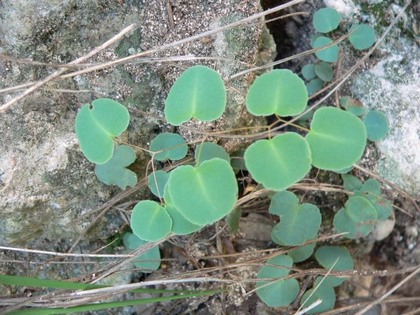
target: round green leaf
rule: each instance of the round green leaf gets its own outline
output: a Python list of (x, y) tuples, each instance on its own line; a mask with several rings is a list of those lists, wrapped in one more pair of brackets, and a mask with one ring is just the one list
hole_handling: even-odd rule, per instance
[(333, 287), (328, 284), (329, 283), (321, 282), (323, 277), (317, 277), (313, 288), (309, 290), (303, 295), (301, 300), (302, 308), (308, 307), (312, 304), (318, 300), (322, 300), (322, 303), (304, 314), (317, 314), (333, 309), (335, 304), (336, 298), (335, 292)]
[(199, 165), (203, 162), (207, 160), (209, 160), (213, 158), (218, 158), (228, 161), (226, 162), (230, 162), (230, 157), (222, 147), (214, 143), (208, 142), (204, 142), (196, 146), (195, 152), (195, 156), (196, 164)]
[(204, 226), (200, 225), (194, 224), (189, 221), (183, 216), (172, 206), (168, 204), (167, 204), (165, 208), (171, 217), (173, 223), (172, 228), (172, 233), (179, 235), (185, 235), (190, 234), (201, 229)]
[(192, 118), (195, 118), (204, 121), (211, 121), (220, 117), (225, 110), (227, 98), (224, 83), (220, 75), (214, 70), (205, 66), (198, 65), (189, 68), (176, 80), (169, 93), (165, 103), (165, 117), (168, 122), (173, 125), (178, 126)]
[(331, 65), (325, 62), (318, 62), (314, 67), (315, 72), (316, 74), (322, 81), (327, 82), (331, 81), (333, 79), (334, 73), (333, 69), (332, 69)]
[(126, 168), (136, 160), (136, 155), (134, 150), (129, 146), (125, 145), (121, 145), (115, 148), (112, 158), (104, 164), (100, 164), (95, 166), (95, 173), (100, 181), (106, 184), (111, 185), (116, 185), (123, 189), (124, 189), (128, 186), (133, 187), (137, 184), (137, 175), (132, 171)]
[(258, 280), (268, 279), (265, 281), (258, 281), (256, 284), (256, 292), (260, 299), (266, 304), (271, 307), (278, 307), (287, 306), (294, 301), (299, 292), (299, 285), (296, 279), (279, 279), (287, 276), (289, 273), (293, 263), (292, 259), (286, 255), (279, 255), (268, 260), (266, 264), (261, 267), (257, 275)]
[(341, 21), (342, 17), (341, 14), (334, 9), (327, 7), (328, 8), (323, 8), (316, 11), (313, 16), (313, 25), (316, 30), (321, 33), (326, 33), (335, 30), (338, 26)]
[[(141, 255), (138, 256), (133, 262), (136, 268), (140, 269), (141, 272), (148, 273), (158, 270), (160, 266), (161, 261), (161, 257), (160, 252), (158, 246), (155, 246)], [(125, 247), (133, 250), (138, 248), (148, 243), (148, 242), (142, 240), (132, 233), (126, 232), (123, 237), (123, 242)]]
[(374, 30), (371, 26), (364, 24), (356, 24), (351, 27), (349, 31), (350, 35), (349, 36), (349, 40), (353, 47), (358, 50), (362, 50), (372, 47), (376, 40), (376, 35)]
[(246, 107), (251, 114), (258, 116), (266, 116), (274, 114), (281, 116), (288, 116), (300, 114), (305, 108), (307, 104), (308, 96), (306, 88), (302, 79), (291, 71), (289, 70), (282, 69), (280, 70), (274, 70), (258, 77), (251, 85), (247, 94), (246, 101)]
[(347, 232), (349, 233), (344, 236), (351, 239), (354, 239), (368, 235), (373, 229), (378, 218), (376, 209), (369, 200), (364, 197), (355, 195), (357, 196), (350, 197), (346, 203), (344, 208), (340, 209), (336, 214), (333, 221), (334, 228), (338, 233)]
[(285, 207), (277, 211), (280, 215), (280, 221), (272, 230), (272, 239), (275, 241), (279, 241), (281, 245), (293, 246), (300, 245), (309, 240), (313, 239), (317, 236), (322, 220), (320, 210), (312, 204), (306, 203), (294, 208), (289, 208)]
[(299, 200), (297, 196), (292, 192), (285, 190), (283, 191), (277, 192), (276, 194), (272, 196), (269, 208), (269, 212), (278, 216), (281, 216), (284, 210), (282, 209), (296, 209), (299, 205)]
[(316, 79), (311, 80), (306, 86), (308, 93), (308, 95), (312, 95), (323, 88), (325, 82), (318, 78), (314, 78)]
[(169, 174), (166, 172), (162, 170), (157, 170), (159, 171), (152, 172), (148, 177), (148, 186), (152, 193), (159, 198), (163, 198), (164, 190), (166, 183), (169, 178)]
[[(338, 45), (334, 45), (330, 47), (322, 49), (322, 50), (316, 52), (315, 54), (320, 60), (328, 62), (337, 62), (339, 53), (339, 49)], [(329, 44), (333, 43), (333, 41), (327, 37), (323, 36), (320, 36), (315, 39), (313, 43), (313, 48), (320, 48)]]
[(316, 76), (314, 64), (307, 64), (302, 68), (301, 72), (303, 77), (307, 80), (311, 80), (315, 78)]
[(361, 196), (365, 197), (372, 203), (376, 210), (378, 216), (378, 220), (386, 220), (391, 216), (392, 212), (392, 207), (393, 207), (392, 203), (381, 195), (381, 189), (380, 184), (377, 180), (373, 179), (368, 179), (364, 184), (363, 182), (363, 187), (360, 192)]
[[(323, 267), (328, 270), (337, 271), (341, 271), (352, 270), (354, 267), (354, 262), (349, 252), (345, 247), (337, 246), (322, 246), (317, 249), (315, 253), (315, 257), (319, 264)], [(335, 287), (340, 285), (347, 279), (334, 276), (327, 276), (324, 280), (325, 284)]]
[(92, 105), (86, 104), (80, 109), (76, 117), (75, 127), (78, 140), (82, 151), (88, 160), (97, 164), (103, 164), (110, 160), (112, 156), (114, 148), (114, 144), (113, 139), (125, 131), (128, 126), (130, 117), (127, 109), (119, 103), (113, 100), (105, 98), (93, 100)]
[(171, 230), (172, 226), (172, 221), (170, 216), (164, 208), (157, 203), (153, 201), (148, 200), (144, 200), (139, 202), (134, 208), (131, 217), (130, 222), (131, 228), (136, 236), (143, 240), (152, 242), (161, 240), (168, 235)]
[(370, 141), (379, 141), (384, 139), (388, 133), (389, 130), (388, 121), (385, 115), (379, 111), (373, 110), (369, 111), (364, 119), (364, 123), (367, 131), (367, 136)]
[(316, 242), (314, 242), (309, 244), (297, 247), (297, 248), (290, 250), (289, 250), (287, 254), (292, 258), (294, 263), (296, 263), (304, 261), (310, 257), (313, 254), (315, 246), (316, 246)]
[(154, 138), (151, 142), (149, 147), (150, 151), (159, 152), (154, 154), (154, 158), (160, 161), (164, 161), (168, 159), (174, 160), (178, 160), (182, 159), (186, 156), (188, 151), (188, 147), (186, 142), (184, 138), (178, 134), (172, 133), (161, 133)]
[(280, 191), (286, 189), (304, 178), (311, 168), (311, 153), (308, 145), (304, 138), (297, 134), (291, 132), (279, 135), (270, 140), (259, 140), (250, 145), (246, 150), (244, 156), (246, 166), (254, 179), (258, 182), (262, 184), (268, 189)]
[(354, 115), (350, 113), (340, 109), (332, 107), (325, 107), (317, 110), (314, 114), (310, 130), (306, 137), (312, 152), (312, 163), (315, 167), (326, 170), (338, 171), (350, 167), (362, 157), (366, 144), (366, 130), (361, 120)]
[(165, 201), (167, 194), (171, 203), (180, 214), (193, 224), (203, 226), (207, 224), (211, 224), (227, 215), (234, 207), (237, 199), (238, 189), (235, 175), (232, 168), (228, 162), (219, 158), (215, 158), (203, 162), (198, 166), (182, 165), (172, 171), (165, 189)]

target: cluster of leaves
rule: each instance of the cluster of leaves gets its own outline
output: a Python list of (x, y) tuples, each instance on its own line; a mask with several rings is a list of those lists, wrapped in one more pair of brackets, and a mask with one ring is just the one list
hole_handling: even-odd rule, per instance
[[(338, 61), (340, 48), (338, 44), (332, 44), (335, 42), (326, 34), (332, 34), (339, 26), (342, 20), (341, 14), (334, 9), (329, 7), (320, 9), (313, 14), (313, 26), (318, 33), (312, 37), (311, 44), (314, 49), (321, 49), (314, 54), (320, 60), (314, 64), (312, 63), (307, 64), (302, 68), (301, 73), (303, 77), (307, 82), (308, 93), (311, 95), (321, 89), (328, 82), (333, 81), (334, 72), (332, 64)], [(364, 50), (369, 48), (376, 42), (376, 35), (374, 30), (370, 25), (364, 24), (354, 24), (349, 27), (349, 43), (357, 50)], [(329, 46), (326, 48), (322, 47)]]
[[(272, 258), (259, 270), (258, 279), (266, 279), (257, 283), (257, 293), (264, 302), (272, 306), (286, 306), (295, 299), (299, 290), (299, 283), (288, 275), (294, 263), (302, 262), (314, 254), (318, 234), (322, 221), (320, 210), (312, 204), (300, 203), (298, 197), (287, 189), (302, 180), (313, 167), (343, 174), (351, 170), (362, 156), (368, 139), (376, 141), (383, 138), (388, 131), (385, 115), (375, 111), (366, 112), (355, 101), (343, 97), (341, 105), (345, 110), (334, 107), (321, 107), (314, 112), (309, 130), (305, 136), (295, 132), (286, 132), (267, 139), (257, 140), (246, 148), (243, 155), (243, 166), (260, 186), (273, 191), (269, 212), (280, 217), (280, 221), (272, 230), (272, 240), (281, 246), (293, 246), (288, 254)], [(130, 221), (132, 232), (123, 237), (127, 248), (133, 249), (150, 242), (162, 240), (169, 235), (184, 235), (192, 233), (233, 213), (238, 197), (238, 188), (234, 165), (226, 151), (215, 143), (203, 142), (192, 149), (181, 135), (173, 133), (161, 133), (150, 141), (149, 151), (153, 160), (162, 162), (183, 160), (191, 148), (194, 152), (193, 162), (180, 165), (169, 172), (159, 168), (148, 176), (148, 185), (152, 193), (156, 196), (155, 200), (142, 200), (134, 207)], [(130, 117), (126, 107), (110, 99), (99, 99), (82, 107), (76, 118), (76, 131), (82, 151), (88, 159), (96, 164), (95, 171), (99, 179), (107, 184), (118, 185), (122, 190), (137, 183), (137, 175), (127, 168), (136, 158), (135, 151), (129, 146), (116, 144), (115, 140), (128, 126)], [(193, 66), (185, 71), (172, 86), (165, 103), (165, 117), (168, 123), (177, 126), (193, 119), (209, 122), (219, 118), (225, 110), (227, 98), (224, 82), (216, 71), (205, 66)], [(294, 116), (303, 113), (308, 104), (308, 89), (303, 80), (290, 70), (274, 70), (256, 78), (246, 95), (246, 107), (248, 112), (256, 116), (276, 115), (281, 117)], [(373, 179), (362, 183), (354, 176), (345, 174), (343, 178), (345, 189), (353, 193), (344, 206), (334, 217), (334, 227), (337, 232), (347, 232), (347, 237), (352, 239), (370, 234), (376, 221), (390, 217), (392, 205), (380, 195), (380, 184)], [(301, 301), (302, 307), (310, 304), (313, 299), (321, 298), (324, 302), (311, 312), (332, 308), (335, 300), (334, 287), (340, 285), (343, 279), (329, 276), (316, 279), (314, 288), (305, 293)], [(315, 251), (315, 258), (322, 267), (336, 271), (353, 269), (353, 261), (345, 248), (322, 246)], [(342, 19), (329, 9), (318, 11), (313, 20), (319, 32), (330, 32), (336, 28)], [(148, 273), (159, 268), (159, 250), (154, 248), (137, 259), (136, 266)], [(349, 40), (360, 49), (359, 26), (354, 26)], [(332, 40), (325, 37), (317, 37), (318, 45), (323, 46)], [(334, 62), (318, 54), (322, 62), (313, 68), (323, 68), (326, 62)]]
[[(261, 267), (257, 275), (258, 281), (256, 285), (257, 290), (257, 294), (263, 302), (272, 307), (282, 307), (287, 306), (293, 302), (297, 297), (300, 290), (298, 281), (289, 275), (294, 262), (296, 262), (289, 254), (285, 255), (279, 255), (269, 259), (264, 266)], [(336, 297), (334, 287), (341, 285), (346, 279), (342, 277), (332, 276), (318, 276), (315, 281), (312, 288), (305, 292), (300, 301), (301, 307), (307, 307), (319, 299), (322, 303), (305, 314), (313, 314), (325, 311), (333, 308), (335, 303)], [(354, 262), (349, 252), (345, 247), (335, 246), (320, 246), (316, 251), (314, 256), (318, 264), (329, 271), (345, 271), (353, 269)]]

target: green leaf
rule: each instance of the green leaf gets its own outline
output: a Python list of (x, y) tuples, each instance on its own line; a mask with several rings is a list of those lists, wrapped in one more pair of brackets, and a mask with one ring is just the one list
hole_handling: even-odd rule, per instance
[(119, 103), (113, 100), (105, 98), (93, 100), (92, 105), (86, 104), (80, 109), (76, 117), (75, 127), (78, 140), (82, 151), (88, 160), (97, 164), (103, 164), (110, 160), (113, 154), (114, 148), (113, 138), (118, 136), (127, 129), (130, 117), (127, 109)]
[(287, 306), (294, 301), (299, 292), (299, 285), (296, 279), (280, 279), (285, 277), (290, 273), (290, 269), (293, 263), (292, 259), (286, 255), (279, 255), (268, 260), (266, 264), (261, 267), (257, 275), (258, 280), (268, 279), (264, 281), (258, 281), (256, 284), (256, 292), (260, 299), (266, 304), (271, 307), (278, 307)]
[(280, 191), (275, 194), (271, 197), (271, 200), (269, 208), (269, 213), (274, 214), (278, 216), (281, 216), (283, 212), (283, 209), (297, 209), (299, 205), (299, 200), (297, 196), (292, 192), (285, 190), (284, 191)]
[(356, 24), (351, 27), (349, 31), (350, 35), (349, 36), (349, 40), (353, 47), (358, 50), (362, 50), (370, 48), (375, 43), (376, 39), (376, 35), (374, 30), (371, 26), (364, 24)]
[[(339, 53), (339, 49), (338, 45), (334, 45), (330, 47), (322, 49), (322, 50), (316, 52), (315, 54), (320, 60), (328, 62), (337, 62)], [(323, 36), (319, 36), (321, 37), (316, 38), (313, 43), (313, 47), (314, 49), (323, 47), (332, 43), (333, 43), (333, 41), (327, 37)]]
[(188, 148), (187, 144), (184, 138), (182, 138), (179, 134), (171, 133), (162, 133), (158, 135), (151, 141), (149, 149), (154, 152), (160, 152), (153, 155), (156, 160), (160, 161), (164, 161), (168, 159), (173, 160), (180, 160), (184, 158), (187, 154)]
[(277, 211), (280, 215), (280, 222), (272, 229), (272, 239), (275, 241), (280, 241), (280, 245), (294, 246), (302, 244), (309, 240), (313, 239), (317, 236), (322, 220), (320, 212), (318, 208), (312, 204), (304, 203), (297, 207), (293, 208), (282, 208)]
[(340, 22), (341, 22), (342, 18), (341, 14), (334, 9), (327, 7), (328, 8), (323, 8), (316, 11), (313, 16), (313, 25), (316, 30), (321, 33), (327, 33), (334, 30), (338, 27)]
[(320, 62), (316, 64), (314, 68), (316, 74), (322, 81), (327, 82), (331, 81), (333, 79), (334, 73), (333, 69), (332, 69), (331, 65), (325, 62)]
[(393, 207), (392, 203), (381, 195), (381, 191), (380, 184), (377, 180), (373, 179), (369, 179), (363, 184), (363, 188), (361, 189), (360, 194), (368, 199), (372, 203), (376, 210), (378, 216), (378, 220), (386, 220), (391, 216), (392, 212), (392, 207)]
[(306, 137), (312, 152), (312, 163), (315, 167), (326, 170), (338, 171), (350, 167), (362, 157), (366, 144), (366, 131), (364, 125), (359, 118), (350, 113), (340, 109), (331, 107), (324, 107), (317, 110), (314, 114), (310, 130)]
[(323, 88), (325, 82), (318, 78), (311, 80), (306, 86), (308, 93), (310, 96), (312, 95)]
[(187, 220), (180, 212), (176, 210), (176, 208), (169, 204), (166, 204), (166, 209), (170, 216), (172, 220), (172, 233), (176, 234), (177, 235), (185, 235), (190, 234), (201, 229), (204, 225), (200, 225), (194, 224)]
[(246, 97), (246, 107), (251, 114), (258, 116), (266, 116), (274, 114), (281, 116), (288, 116), (300, 114), (305, 109), (308, 100), (308, 96), (304, 81), (290, 70), (280, 69), (282, 70), (274, 70), (260, 76), (254, 81), (250, 87)]
[(166, 210), (157, 203), (153, 201), (147, 200), (143, 200), (138, 203), (134, 208), (131, 216), (130, 223), (132, 230), (136, 236), (143, 240), (152, 242), (161, 240), (168, 235), (172, 228), (172, 221), (170, 216)]
[(379, 141), (384, 139), (387, 135), (389, 130), (388, 121), (385, 115), (379, 111), (373, 110), (369, 111), (364, 119), (364, 123), (367, 131), (367, 136), (370, 141)]
[[(160, 252), (158, 246), (156, 246), (142, 254), (137, 257), (133, 262), (136, 267), (141, 271), (145, 273), (149, 273), (158, 270), (160, 266), (161, 261), (161, 257)], [(123, 242), (125, 247), (133, 250), (138, 248), (149, 243), (137, 237), (135, 234), (126, 232), (123, 236)]]
[(296, 263), (304, 261), (310, 257), (313, 254), (315, 246), (316, 246), (316, 242), (314, 242), (309, 244), (300, 246), (294, 249), (290, 250), (289, 250), (287, 254), (293, 259), (294, 263)]
[[(319, 264), (323, 267), (328, 270), (337, 271), (343, 271), (352, 270), (354, 267), (354, 262), (349, 252), (345, 247), (337, 246), (322, 246), (317, 249), (315, 253), (315, 257)], [(335, 287), (340, 285), (347, 279), (343, 278), (334, 276), (327, 276), (324, 280), (325, 284)]]
[(227, 215), (226, 220), (227, 223), (229, 227), (231, 233), (235, 233), (239, 231), (239, 225), (242, 214), (242, 209), (238, 207), (236, 207)]
[(148, 186), (152, 193), (159, 198), (163, 198), (164, 190), (166, 184), (169, 178), (169, 174), (166, 172), (162, 170), (157, 170), (159, 171), (152, 172), (148, 177)]
[(316, 314), (330, 310), (334, 308), (336, 297), (335, 293), (334, 288), (327, 283), (321, 282), (323, 277), (317, 277), (315, 281), (314, 287), (306, 292), (302, 297), (301, 302), (302, 308), (308, 307), (316, 301), (321, 299), (322, 303), (321, 304), (305, 313), (306, 314)]
[(121, 145), (115, 148), (112, 158), (104, 164), (100, 164), (95, 166), (95, 173), (99, 180), (108, 185), (116, 185), (123, 189), (124, 189), (128, 186), (133, 187), (137, 184), (137, 175), (132, 171), (126, 168), (136, 160), (136, 155), (134, 150), (129, 146), (125, 145)]
[(347, 174), (343, 174), (341, 175), (343, 182), (343, 186), (345, 189), (353, 192), (361, 190), (363, 186), (363, 183), (356, 177), (352, 175)]
[(203, 162), (207, 160), (209, 160), (213, 158), (218, 158), (228, 161), (226, 162), (230, 162), (230, 157), (222, 147), (214, 143), (208, 142), (204, 142), (196, 146), (195, 152), (195, 156), (196, 164), (199, 165)]
[(199, 166), (182, 165), (171, 171), (170, 176), (165, 189), (165, 200), (170, 199), (171, 204), (175, 207), (177, 211), (189, 221), (194, 224), (202, 226), (207, 224), (211, 224), (227, 215), (234, 207), (237, 199), (238, 189), (235, 175), (232, 168), (228, 162), (219, 158), (216, 158), (202, 162)]
[(346, 96), (340, 98), (340, 103), (341, 107), (357, 116), (362, 116), (366, 113), (366, 109), (361, 102), (358, 101), (348, 96)]
[(183, 72), (181, 76), (176, 80), (169, 93), (165, 103), (165, 117), (168, 122), (173, 125), (178, 126), (192, 118), (204, 121), (211, 121), (220, 117), (225, 110), (227, 98), (224, 83), (220, 75), (214, 70), (205, 66), (197, 65), (190, 68)]
[(316, 76), (314, 64), (307, 64), (302, 68), (301, 72), (303, 77), (307, 80), (311, 80), (315, 78)]
[(259, 140), (250, 145), (246, 150), (244, 156), (246, 166), (254, 179), (268, 189), (280, 191), (286, 189), (304, 178), (311, 168), (311, 153), (308, 144), (305, 139), (296, 133), (289, 132), (284, 134), (279, 135), (270, 140)]
[(333, 220), (334, 228), (338, 233), (347, 232), (349, 233), (345, 237), (352, 239), (367, 236), (373, 229), (378, 218), (376, 209), (365, 197), (359, 196), (354, 196), (349, 198), (344, 207), (337, 212)]

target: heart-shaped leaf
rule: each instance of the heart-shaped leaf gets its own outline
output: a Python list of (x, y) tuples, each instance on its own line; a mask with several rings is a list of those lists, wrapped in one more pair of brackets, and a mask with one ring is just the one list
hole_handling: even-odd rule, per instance
[(136, 155), (134, 150), (129, 146), (125, 145), (121, 145), (115, 148), (112, 158), (104, 164), (100, 164), (95, 166), (95, 173), (100, 181), (106, 184), (111, 185), (116, 185), (123, 189), (124, 189), (128, 186), (133, 187), (137, 184), (137, 175), (132, 171), (126, 168), (136, 160)]
[(198, 166), (182, 165), (171, 171), (169, 179), (166, 185), (164, 196), (165, 200), (169, 199), (171, 203), (179, 213), (189, 221), (194, 224), (202, 226), (213, 223), (227, 215), (234, 207), (237, 199), (238, 188), (235, 175), (232, 168), (228, 162), (219, 158), (215, 158), (203, 162)]
[(328, 8), (323, 8), (316, 11), (313, 16), (313, 25), (316, 30), (321, 33), (327, 33), (331, 31), (336, 29), (341, 21), (342, 17), (340, 13), (335, 10), (335, 9), (327, 7)]
[(78, 140), (82, 151), (88, 160), (97, 164), (103, 164), (110, 160), (113, 154), (114, 148), (113, 138), (118, 136), (127, 129), (130, 117), (127, 109), (119, 103), (113, 100), (105, 98), (93, 100), (92, 105), (86, 104), (80, 109), (76, 117), (75, 127)]
[(224, 83), (220, 75), (214, 70), (205, 66), (198, 65), (189, 68), (176, 80), (169, 93), (165, 103), (165, 116), (168, 123), (178, 126), (192, 118), (195, 118), (204, 121), (211, 121), (220, 117), (225, 110), (227, 98)]
[(338, 233), (348, 232), (345, 237), (353, 239), (368, 235), (373, 229), (378, 218), (376, 209), (370, 201), (364, 197), (360, 196), (354, 196), (349, 198), (344, 207), (338, 211), (333, 220), (334, 228)]
[(153, 201), (147, 200), (143, 200), (138, 203), (134, 208), (131, 216), (130, 223), (132, 229), (135, 235), (139, 237), (140, 239), (151, 242), (160, 240), (167, 236), (171, 230), (172, 226), (172, 221), (170, 216), (166, 210), (157, 203)]
[(285, 190), (283, 191), (278, 192), (271, 197), (271, 200), (269, 208), (269, 213), (274, 214), (280, 217), (283, 213), (283, 209), (287, 208), (288, 209), (296, 209), (299, 205), (299, 199), (293, 192)]
[(213, 158), (220, 158), (229, 162), (230, 162), (230, 157), (222, 147), (214, 143), (210, 142), (204, 142), (196, 146), (195, 152), (195, 156), (196, 164), (199, 165), (203, 162), (207, 160), (209, 160)]
[[(320, 60), (328, 62), (337, 62), (339, 53), (339, 49), (338, 45), (333, 45), (333, 46), (326, 48), (322, 48), (322, 50), (317, 51), (315, 54)], [(319, 36), (314, 40), (313, 44), (313, 48), (319, 48), (332, 44), (333, 42), (330, 38), (323, 36)]]
[(376, 36), (375, 31), (370, 25), (364, 24), (355, 24), (350, 28), (349, 33), (350, 33), (349, 38), (350, 43), (352, 44), (355, 49), (359, 50), (363, 50), (369, 48), (374, 44), (376, 40)]
[(270, 140), (259, 140), (250, 145), (246, 150), (244, 156), (246, 166), (254, 179), (268, 189), (280, 191), (286, 189), (304, 178), (311, 168), (311, 153), (308, 144), (305, 139), (296, 133), (291, 132), (276, 136)]
[[(328, 270), (337, 271), (341, 271), (352, 270), (354, 267), (354, 262), (349, 252), (345, 247), (337, 246), (322, 246), (317, 249), (315, 253), (315, 257), (319, 264), (323, 267)], [(324, 279), (324, 283), (334, 287), (340, 285), (347, 279), (333, 276), (328, 276)]]
[[(138, 256), (133, 262), (133, 263), (141, 272), (145, 273), (149, 273), (158, 270), (160, 266), (161, 261), (161, 257), (160, 252), (158, 246), (155, 246), (141, 255)], [(138, 248), (148, 243), (148, 242), (142, 240), (132, 233), (126, 232), (123, 237), (123, 242), (125, 247), (133, 250)]]
[(315, 167), (326, 170), (338, 171), (350, 167), (361, 158), (365, 148), (367, 136), (365, 127), (361, 120), (354, 115), (350, 113), (340, 109), (332, 107), (324, 107), (317, 110), (314, 114), (310, 130), (306, 137), (312, 152), (312, 163)]
[(292, 259), (286, 255), (279, 255), (268, 260), (266, 264), (261, 267), (257, 275), (258, 280), (268, 279), (264, 281), (258, 281), (256, 285), (257, 290), (256, 291), (260, 299), (266, 304), (271, 307), (280, 307), (289, 305), (296, 298), (299, 291), (299, 285), (296, 279), (281, 279), (289, 274), (293, 263)]
[(300, 245), (316, 237), (320, 227), (322, 218), (319, 209), (312, 204), (304, 203), (297, 207), (291, 208), (284, 207), (277, 210), (276, 212), (280, 214), (280, 222), (272, 229), (272, 239), (282, 245), (293, 246)]
[(288, 116), (300, 114), (306, 107), (308, 99), (308, 94), (303, 80), (298, 76), (289, 70), (282, 69), (280, 70), (274, 70), (258, 77), (251, 85), (247, 94), (246, 101), (246, 107), (251, 114), (258, 116), (266, 116), (274, 114), (281, 116)]
[(156, 160), (160, 161), (164, 161), (168, 159), (174, 160), (178, 160), (182, 159), (186, 156), (188, 151), (188, 147), (186, 142), (184, 138), (178, 134), (172, 133), (161, 133), (154, 138), (151, 142), (149, 147), (150, 151), (159, 152), (153, 155)]

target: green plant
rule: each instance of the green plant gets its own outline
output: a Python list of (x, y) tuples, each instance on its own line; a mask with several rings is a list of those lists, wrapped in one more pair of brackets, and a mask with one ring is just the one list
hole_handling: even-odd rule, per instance
[[(319, 61), (314, 64), (308, 64), (303, 66), (301, 72), (302, 76), (307, 81), (306, 85), (310, 96), (322, 88), (328, 82), (332, 81), (334, 72), (332, 64), (337, 62), (339, 57), (340, 47), (338, 44), (334, 44), (334, 42), (331, 38), (335, 37), (333, 33), (337, 30), (342, 22), (342, 15), (334, 9), (328, 8), (322, 8), (315, 12), (313, 16), (312, 23), (315, 29), (318, 33), (314, 35), (311, 43), (313, 49), (319, 49), (315, 54)], [(376, 42), (376, 35), (374, 30), (370, 25), (364, 24), (354, 24), (349, 28), (348, 35), (348, 39), (351, 45), (357, 50), (364, 50), (369, 48)]]
[[(269, 213), (279, 217), (279, 222), (271, 232), (273, 242), (288, 249), (288, 254), (272, 258), (258, 271), (257, 294), (269, 306), (286, 306), (296, 298), (300, 285), (290, 272), (293, 265), (314, 256), (319, 265), (329, 270), (338, 271), (353, 269), (353, 261), (345, 248), (322, 246), (316, 249), (316, 240), (322, 224), (321, 210), (313, 204), (301, 202), (296, 194), (288, 190), (307, 176), (313, 167), (342, 174), (344, 186), (350, 196), (344, 206), (333, 216), (334, 230), (350, 240), (368, 235), (377, 221), (391, 216), (392, 204), (381, 196), (379, 181), (369, 180), (363, 183), (348, 173), (362, 157), (368, 140), (381, 140), (388, 131), (386, 117), (375, 111), (367, 112), (361, 103), (344, 96), (339, 102), (344, 109), (328, 106), (316, 109), (310, 119), (309, 129), (296, 125), (291, 129), (272, 136), (268, 131), (266, 139), (256, 140), (235, 156), (231, 156), (219, 145), (209, 142), (203, 142), (193, 147), (177, 133), (161, 133), (151, 140), (149, 151), (155, 166), (147, 181), (150, 190), (160, 200), (142, 200), (134, 207), (130, 221), (133, 234), (125, 246), (134, 248), (148, 242), (161, 240), (173, 234), (187, 235), (226, 217), (230, 227), (235, 230), (240, 217), (241, 209), (236, 207), (239, 191), (235, 170), (247, 171), (260, 188), (272, 191)], [(99, 180), (124, 187), (133, 186), (134, 180), (117, 181), (132, 174), (126, 168), (134, 159), (132, 155), (134, 151), (118, 145), (114, 151), (114, 137), (122, 133), (129, 117), (116, 102), (96, 100), (92, 108), (87, 105), (81, 109), (76, 120), (76, 129), (83, 151), (88, 158), (98, 164), (97, 169), (115, 168), (106, 172), (116, 181), (109, 181), (98, 175)], [(204, 66), (195, 66), (186, 70), (172, 86), (165, 104), (165, 117), (168, 123), (178, 126), (191, 119), (213, 121), (222, 115), (226, 106), (226, 91), (223, 80), (216, 71)], [(255, 78), (246, 96), (246, 107), (249, 113), (258, 116), (276, 115), (281, 122), (283, 117), (301, 115), (308, 106), (308, 90), (303, 80), (289, 70), (274, 70)], [(316, 278), (312, 289), (305, 293), (301, 301), (302, 306), (307, 306), (315, 298), (322, 298), (324, 302), (310, 313), (332, 308), (335, 301), (334, 287), (340, 285), (344, 279), (328, 276)], [(332, 81), (333, 71), (331, 64), (338, 56), (338, 45), (316, 53), (324, 61), (304, 66), (302, 73), (306, 80)], [(338, 27), (342, 18), (330, 9), (321, 12), (313, 22), (319, 31), (330, 32)], [(100, 142), (105, 147), (92, 149), (93, 141), (88, 135), (91, 128), (105, 140)], [(168, 171), (155, 167), (172, 160), (181, 161), (179, 165)], [(314, 41), (314, 47), (321, 47), (333, 41), (325, 36), (318, 36)], [(125, 117), (123, 122), (118, 121), (118, 128), (113, 127), (114, 122), (109, 118), (118, 111)], [(194, 150), (192, 162), (182, 162), (190, 150)], [(361, 34), (358, 27), (351, 34)]]

